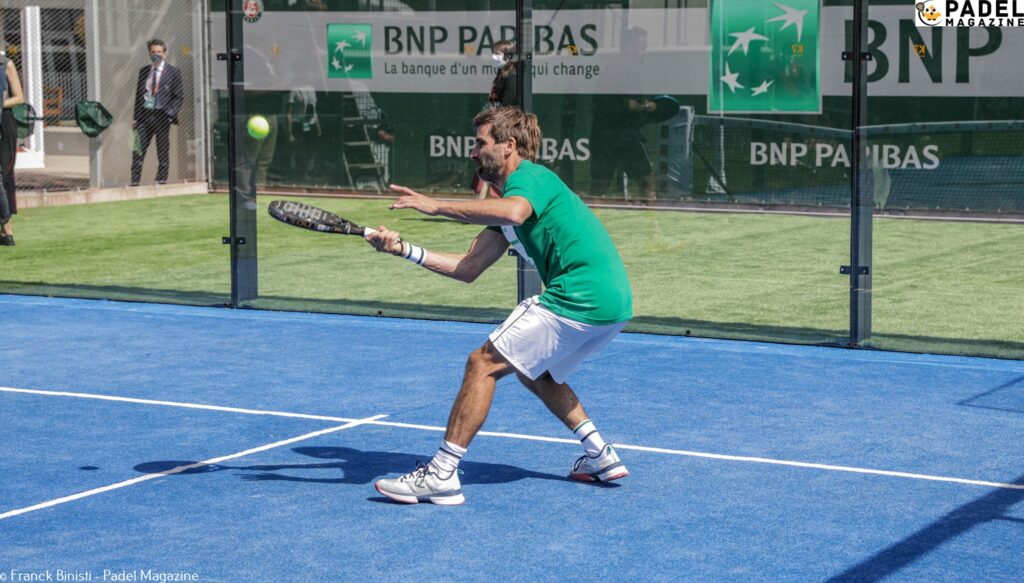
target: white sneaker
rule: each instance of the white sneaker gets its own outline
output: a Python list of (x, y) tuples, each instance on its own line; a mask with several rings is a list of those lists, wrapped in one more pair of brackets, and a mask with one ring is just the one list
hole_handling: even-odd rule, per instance
[(575, 463), (569, 475), (570, 479), (587, 482), (607, 482), (628, 476), (629, 472), (620, 459), (611, 444), (607, 444), (600, 454), (596, 457), (582, 456)]
[(417, 462), (417, 469), (410, 473), (396, 479), (383, 479), (376, 482), (375, 487), (378, 492), (395, 501), (410, 504), (415, 504), (419, 502), (430, 502), (440, 505), (459, 505), (465, 502), (458, 476), (458, 469), (454, 470), (445, 476), (432, 464), (424, 464)]

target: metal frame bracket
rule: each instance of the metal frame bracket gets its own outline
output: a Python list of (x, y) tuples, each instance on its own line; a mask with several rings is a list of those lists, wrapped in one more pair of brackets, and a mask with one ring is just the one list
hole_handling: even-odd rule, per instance
[[(853, 51), (842, 51), (841, 57), (843, 61), (849, 61), (853, 59), (854, 55)], [(861, 52), (860, 55), (860, 60), (865, 61), (873, 61), (873, 55), (869, 52)]]
[[(848, 265), (842, 265), (839, 270), (840, 274), (846, 275), (850, 275), (853, 271), (852, 267)], [(870, 266), (860, 266), (857, 271), (857, 275), (870, 275)]]

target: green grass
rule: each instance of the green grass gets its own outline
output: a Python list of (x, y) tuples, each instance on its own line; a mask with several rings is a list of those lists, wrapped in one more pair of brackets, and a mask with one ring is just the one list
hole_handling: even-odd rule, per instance
[[(791, 342), (844, 344), (847, 336), (849, 280), (837, 272), (849, 257), (849, 221), (845, 219), (778, 215), (685, 213), (632, 210), (597, 210), (616, 241), (629, 270), (635, 293), (634, 331)], [(15, 219), (17, 247), (0, 249), (0, 292), (214, 305), (229, 303), (229, 249), (219, 240), (228, 233), (228, 198), (220, 195), (191, 196), (23, 210)], [(887, 349), (1024, 358), (1024, 225), (877, 219), (874, 224), (873, 335), (867, 345)], [(505, 258), (471, 286), (439, 277), (407, 262), (377, 254), (357, 238), (310, 233), (274, 222), (263, 210), (266, 200), (262, 199), (258, 216), (259, 296), (245, 307), (498, 322), (515, 304), (515, 261)], [(369, 226), (385, 224), (427, 248), (462, 252), (480, 228), (406, 212), (389, 212), (385, 200), (307, 199)]]

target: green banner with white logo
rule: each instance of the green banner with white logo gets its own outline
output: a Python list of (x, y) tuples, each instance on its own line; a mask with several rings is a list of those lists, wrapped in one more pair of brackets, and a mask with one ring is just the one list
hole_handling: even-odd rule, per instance
[(708, 111), (718, 113), (821, 113), (820, 48), (820, 0), (784, 0), (780, 2), (765, 0), (715, 0), (711, 6), (711, 25), (710, 82), (708, 94)]
[(327, 78), (346, 78), (367, 79), (373, 77), (372, 56), (372, 26), (368, 24), (329, 24), (327, 28)]

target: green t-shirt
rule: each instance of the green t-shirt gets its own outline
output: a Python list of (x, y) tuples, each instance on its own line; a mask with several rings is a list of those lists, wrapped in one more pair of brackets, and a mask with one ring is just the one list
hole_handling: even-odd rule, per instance
[(523, 161), (506, 181), (503, 197), (519, 196), (530, 202), (534, 212), (527, 221), (512, 230), (505, 226), (506, 237), (514, 236), (537, 269), (546, 288), (540, 297), (540, 303), (557, 315), (588, 324), (609, 324), (629, 320), (632, 316), (632, 292), (625, 267), (608, 232), (587, 205), (553, 172), (529, 161)]

